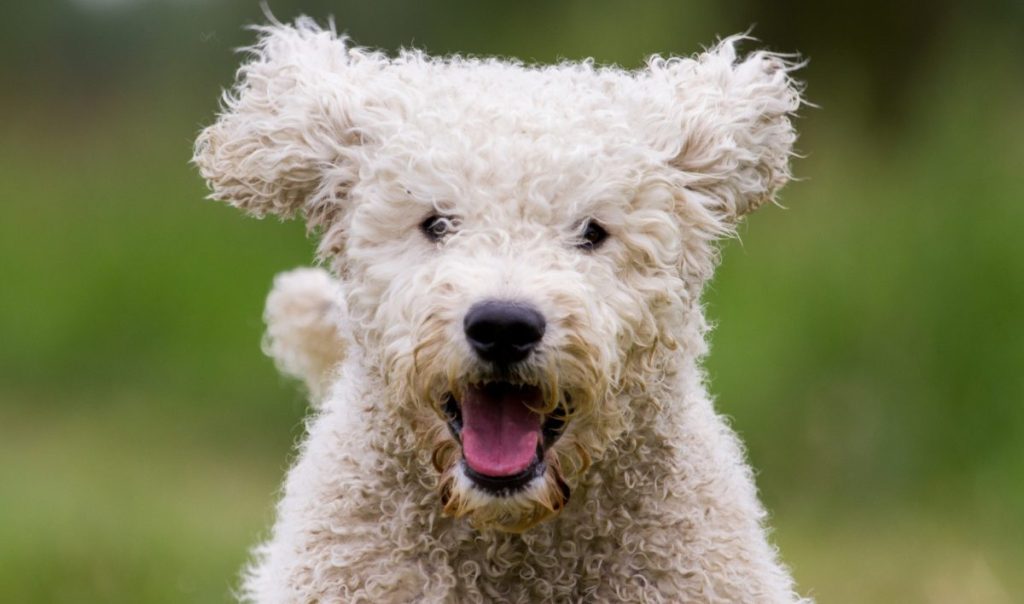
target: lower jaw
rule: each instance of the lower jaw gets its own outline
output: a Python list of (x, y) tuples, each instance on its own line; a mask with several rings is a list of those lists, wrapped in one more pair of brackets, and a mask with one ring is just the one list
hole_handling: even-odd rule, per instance
[(534, 468), (534, 475), (524, 471), (519, 477), (522, 482), (514, 488), (507, 484), (496, 485), (490, 484), (492, 477), (474, 477), (473, 472), (464, 461), (457, 462), (454, 468), (450, 468), (440, 486), (440, 500), (444, 515), (456, 518), (466, 518), (473, 527), (480, 530), (491, 529), (507, 533), (521, 533), (560, 514), (569, 503), (572, 493), (570, 487), (555, 465), (549, 465), (541, 459)]

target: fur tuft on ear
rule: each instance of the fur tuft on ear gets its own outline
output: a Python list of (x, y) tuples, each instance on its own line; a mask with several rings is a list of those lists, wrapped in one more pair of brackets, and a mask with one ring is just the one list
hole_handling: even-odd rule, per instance
[(671, 164), (682, 172), (682, 182), (696, 200), (726, 223), (734, 223), (766, 202), (773, 201), (776, 193), (791, 177), (789, 162), (796, 134), (789, 118), (801, 105), (802, 86), (791, 77), (790, 73), (803, 65), (778, 54), (760, 50), (738, 60), (736, 45), (746, 36), (732, 36), (695, 58), (652, 58), (649, 63), (649, 77), (661, 90), (659, 96), (668, 93), (670, 127), (680, 134), (669, 147)]
[[(211, 190), (211, 198), (225, 201), (259, 218), (271, 213), (288, 219), (301, 210), (306, 216), (324, 214), (324, 203), (344, 192), (335, 190), (352, 179), (345, 177), (347, 149), (359, 139), (348, 113), (361, 96), (355, 85), (379, 69), (384, 61), (379, 55), (347, 48), (346, 41), (331, 29), (322, 29), (309, 18), (300, 18), (292, 25), (275, 24), (253, 28), (261, 34), (257, 44), (247, 49), (252, 58), (238, 70), (235, 88), (224, 93), (221, 110), (215, 123), (203, 130), (196, 141), (193, 160)], [(324, 171), (329, 168), (332, 175), (330, 190), (322, 186)], [(348, 172), (356, 169), (348, 162)]]

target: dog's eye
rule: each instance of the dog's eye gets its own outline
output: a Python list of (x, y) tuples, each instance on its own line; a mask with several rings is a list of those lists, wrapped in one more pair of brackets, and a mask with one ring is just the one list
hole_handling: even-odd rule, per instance
[(596, 250), (608, 237), (608, 233), (599, 223), (592, 219), (588, 219), (583, 226), (583, 231), (580, 242), (577, 247), (583, 250), (590, 251)]
[(432, 214), (425, 219), (420, 225), (421, 232), (432, 242), (439, 242), (451, 231), (454, 225), (453, 220), (448, 217)]

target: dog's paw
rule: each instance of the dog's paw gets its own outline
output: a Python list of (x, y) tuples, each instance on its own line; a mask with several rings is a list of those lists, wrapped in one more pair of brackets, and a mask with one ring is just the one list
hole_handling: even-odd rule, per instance
[(309, 389), (314, 405), (319, 403), (325, 394), (335, 370), (344, 357), (347, 343), (340, 329), (346, 310), (341, 285), (323, 269), (311, 268), (299, 268), (277, 275), (267, 300), (264, 315), (267, 327), (263, 343), (263, 351), (273, 359), (282, 373), (302, 379)]

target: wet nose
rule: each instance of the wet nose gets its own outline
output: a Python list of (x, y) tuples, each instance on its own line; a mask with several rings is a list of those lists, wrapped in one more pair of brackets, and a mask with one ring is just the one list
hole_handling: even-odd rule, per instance
[(465, 316), (464, 323), (464, 331), (467, 339), (472, 348), (481, 359), (500, 365), (506, 365), (521, 361), (528, 357), (543, 337), (546, 325), (544, 317), (537, 309), (528, 303), (497, 300), (488, 300), (473, 305)]

